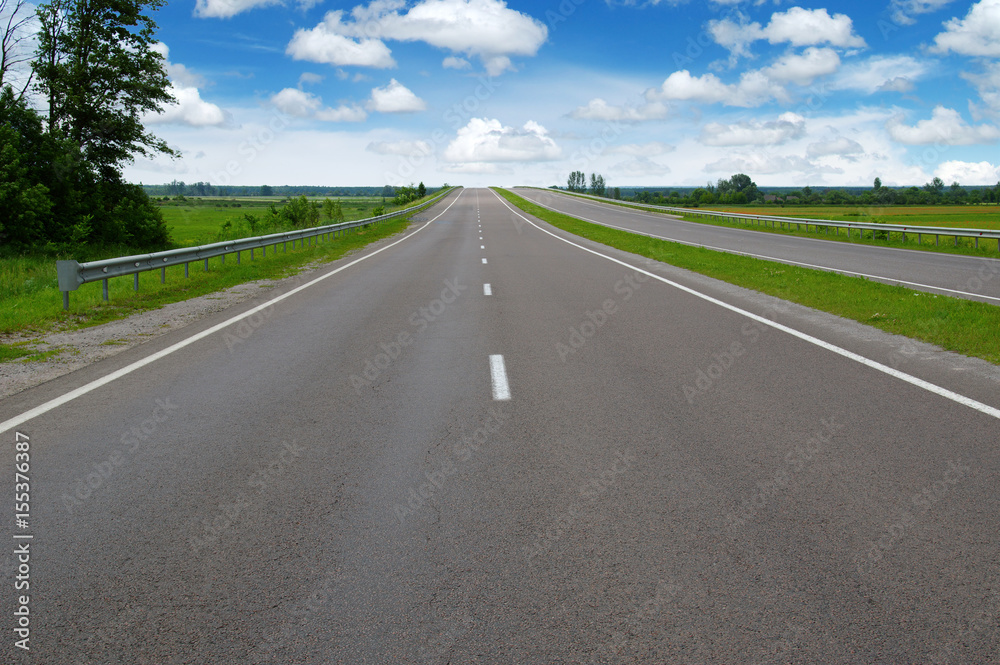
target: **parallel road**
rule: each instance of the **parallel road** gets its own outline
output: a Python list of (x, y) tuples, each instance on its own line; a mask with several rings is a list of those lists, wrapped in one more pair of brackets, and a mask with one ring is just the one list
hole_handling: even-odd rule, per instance
[(518, 195), (551, 209), (589, 221), (685, 243), (813, 268), (835, 271), (902, 285), (924, 291), (1000, 304), (1000, 258), (982, 258), (837, 242), (764, 233), (747, 229), (723, 227), (686, 221), (677, 216), (644, 211), (580, 198), (547, 190), (519, 188), (514, 190)]
[(14, 497), (15, 430), (30, 437), (31, 508), (28, 529), (8, 528), (30, 539), (30, 654), (15, 648), (17, 557), (5, 558), (0, 610), (2, 663), (580, 663), (990, 662), (1000, 654), (1000, 551), (997, 437), (1000, 373), (983, 363), (940, 354), (884, 334), (581, 240), (515, 211), (488, 189), (456, 191), (406, 232), (320, 270), (322, 278), (232, 309), (0, 402), (3, 467), (0, 496)]

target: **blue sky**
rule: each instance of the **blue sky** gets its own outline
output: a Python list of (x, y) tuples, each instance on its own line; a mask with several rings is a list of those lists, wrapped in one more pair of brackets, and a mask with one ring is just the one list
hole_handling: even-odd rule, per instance
[(610, 185), (698, 186), (743, 171), (760, 185), (819, 186), (870, 185), (876, 176), (889, 185), (921, 185), (935, 177), (968, 185), (1000, 181), (1000, 0), (875, 0), (871, 2), (560, 0), (533, 2), (490, 0), (381, 0), (360, 4), (315, 0), (200, 0), (170, 3), (155, 15), (178, 105), (146, 119), (148, 127), (184, 154), (180, 160), (139, 160), (125, 171), (129, 179), (146, 183), (207, 181), (217, 184), (403, 185), (409, 183), (483, 185), (564, 185), (570, 170), (602, 173)]

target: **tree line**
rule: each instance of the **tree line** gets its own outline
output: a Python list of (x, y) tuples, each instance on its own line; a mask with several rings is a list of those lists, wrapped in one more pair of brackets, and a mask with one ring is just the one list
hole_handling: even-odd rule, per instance
[(738, 205), (746, 204), (779, 205), (961, 205), (1000, 204), (1000, 182), (993, 186), (967, 188), (954, 181), (949, 187), (938, 176), (921, 187), (888, 187), (883, 185), (880, 178), (875, 178), (871, 188), (773, 188), (769, 191), (759, 188), (748, 175), (740, 173), (697, 188), (663, 190), (626, 188), (624, 195), (617, 186), (613, 194), (593, 185), (596, 181), (603, 187), (604, 181), (602, 176), (591, 175), (591, 185), (588, 189), (585, 173), (574, 171), (569, 177), (567, 190), (650, 204), (684, 207), (719, 204)]
[[(160, 111), (173, 99), (163, 57), (154, 47), (156, 24), (149, 14), (163, 5), (163, 0), (54, 0), (38, 6), (35, 16), (30, 18), (31, 5), (21, 1), (11, 8), (13, 18), (0, 27), (0, 179), (0, 247), (16, 252), (33, 251), (63, 252), (85, 245), (123, 245), (151, 249), (165, 246), (170, 239), (163, 217), (140, 186), (125, 182), (121, 170), (138, 155), (176, 155), (167, 144), (143, 128), (142, 116)], [(37, 48), (30, 57), (24, 55), (27, 28), (33, 20), (38, 25)], [(44, 111), (34, 109), (32, 102), (43, 104)]]

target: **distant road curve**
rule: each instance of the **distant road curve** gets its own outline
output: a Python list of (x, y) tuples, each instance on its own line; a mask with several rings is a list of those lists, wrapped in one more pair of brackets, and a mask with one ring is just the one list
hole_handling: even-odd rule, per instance
[(607, 203), (591, 201), (549, 190), (514, 188), (515, 193), (541, 206), (591, 222), (675, 242), (811, 268), (858, 276), (908, 287), (913, 289), (996, 304), (1000, 304), (1000, 260), (875, 246), (829, 242), (823, 240), (763, 233), (745, 229), (721, 227), (686, 221), (673, 215), (643, 211)]

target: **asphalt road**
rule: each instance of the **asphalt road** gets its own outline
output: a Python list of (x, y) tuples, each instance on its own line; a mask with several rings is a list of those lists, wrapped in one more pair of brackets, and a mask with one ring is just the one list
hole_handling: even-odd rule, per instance
[[(516, 213), (488, 189), (456, 191), (407, 232), (324, 268), (322, 280), (242, 305), (0, 402), (4, 473), (1, 496), (14, 496), (15, 430), (30, 438), (30, 516), (25, 530), (10, 522), (13, 548), (29, 543), (28, 571), (10, 556), (0, 601), (4, 663), (277, 663), (995, 663), (1000, 647), (1000, 551), (997, 435), (1000, 375), (996, 368), (581, 240)], [(30, 653), (16, 648), (16, 596), (29, 592)], [(19, 575), (31, 584), (28, 592), (14, 590)]]
[(686, 221), (677, 216), (643, 211), (540, 189), (518, 188), (513, 190), (519, 195), (541, 205), (582, 219), (680, 242), (815, 268), (857, 275), (890, 283), (897, 283), (917, 290), (982, 301), (1000, 305), (1000, 258), (983, 258), (829, 241), (767, 233), (746, 229), (716, 226)]

